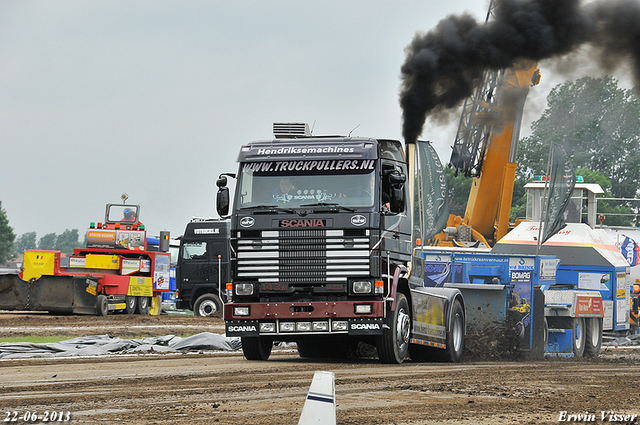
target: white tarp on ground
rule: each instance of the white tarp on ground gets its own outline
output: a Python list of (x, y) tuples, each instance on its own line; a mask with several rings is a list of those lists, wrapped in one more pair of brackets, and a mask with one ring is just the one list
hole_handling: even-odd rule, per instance
[(602, 345), (615, 346), (640, 346), (640, 333), (635, 335), (631, 335), (618, 337), (609, 337), (604, 340)]
[(26, 342), (10, 343), (0, 343), (0, 359), (8, 359), (36, 357), (92, 356), (110, 354), (150, 353), (164, 353), (194, 351), (203, 350), (228, 351), (239, 350), (241, 346), (239, 338), (228, 338), (223, 335), (206, 332), (183, 338), (172, 335), (157, 337), (150, 337), (138, 339), (128, 339), (114, 338), (107, 335), (80, 337), (55, 343), (30, 343)]

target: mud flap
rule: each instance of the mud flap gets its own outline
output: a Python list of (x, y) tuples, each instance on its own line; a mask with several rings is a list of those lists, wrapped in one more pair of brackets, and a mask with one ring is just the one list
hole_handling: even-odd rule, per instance
[(232, 321), (225, 321), (225, 332), (227, 337), (255, 337), (259, 336), (259, 322), (256, 320), (236, 320)]
[(348, 335), (383, 335), (383, 318), (368, 318), (366, 319), (348, 319)]

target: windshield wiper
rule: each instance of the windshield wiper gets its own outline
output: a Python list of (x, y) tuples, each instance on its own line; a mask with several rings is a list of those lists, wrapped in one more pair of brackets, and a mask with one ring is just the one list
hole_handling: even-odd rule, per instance
[(254, 214), (270, 213), (275, 212), (284, 212), (294, 214), (298, 212), (290, 208), (286, 208), (275, 205), (271, 205), (265, 204), (267, 205), (259, 205), (242, 208), (245, 209), (256, 209), (259, 211), (254, 211)]
[(316, 206), (327, 207), (334, 209), (340, 210), (340, 209), (351, 212), (355, 212), (357, 210), (356, 209), (348, 207), (341, 205), (338, 203), (318, 202), (319, 203), (307, 204), (303, 204), (299, 206), (302, 207), (312, 207)]

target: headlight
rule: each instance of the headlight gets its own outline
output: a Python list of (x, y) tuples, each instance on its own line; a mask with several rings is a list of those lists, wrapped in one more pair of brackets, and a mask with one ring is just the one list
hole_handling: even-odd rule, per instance
[(253, 284), (249, 283), (239, 283), (235, 285), (235, 291), (236, 295), (243, 296), (248, 296), (253, 295)]
[(280, 324), (280, 332), (294, 332), (295, 330), (295, 323), (291, 322), (283, 322), (281, 323)]
[(353, 293), (358, 294), (369, 294), (371, 293), (372, 285), (370, 281), (355, 281), (352, 283), (352, 287)]
[(328, 326), (328, 322), (313, 322), (313, 331), (324, 331), (324, 332), (328, 331), (329, 327)]
[(348, 329), (348, 322), (346, 321), (333, 321), (332, 324), (332, 330), (335, 331), (347, 331)]
[(297, 322), (296, 325), (296, 331), (299, 332), (310, 332), (311, 330), (311, 322)]
[(249, 316), (250, 312), (250, 310), (248, 306), (237, 306), (239, 307), (234, 307), (233, 312), (234, 316)]
[(275, 323), (260, 323), (260, 332), (263, 333), (271, 333), (275, 332)]
[(359, 305), (355, 305), (355, 314), (371, 314), (372, 312), (372, 305), (370, 304), (357, 304)]

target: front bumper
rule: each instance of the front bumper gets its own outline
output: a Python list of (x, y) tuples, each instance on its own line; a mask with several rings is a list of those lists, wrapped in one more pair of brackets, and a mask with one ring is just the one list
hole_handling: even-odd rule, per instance
[[(224, 314), (227, 337), (267, 336), (292, 339), (297, 336), (306, 335), (332, 335), (336, 334), (359, 335), (380, 335), (383, 331), (384, 301), (373, 301), (303, 302), (251, 303), (230, 303), (225, 305)], [(239, 309), (244, 310), (245, 315), (239, 316), (233, 313)]]

